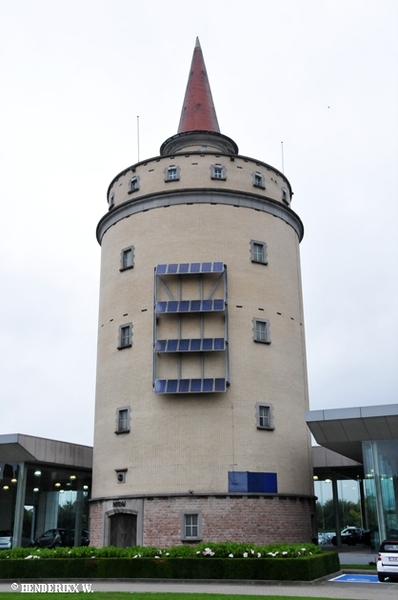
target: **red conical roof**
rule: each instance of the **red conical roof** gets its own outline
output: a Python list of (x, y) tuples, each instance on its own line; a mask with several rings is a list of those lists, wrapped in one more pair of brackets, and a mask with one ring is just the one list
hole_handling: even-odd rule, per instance
[(218, 122), (211, 92), (199, 39), (197, 38), (193, 54), (191, 66), (178, 130), (178, 134), (193, 131), (208, 131), (220, 133)]

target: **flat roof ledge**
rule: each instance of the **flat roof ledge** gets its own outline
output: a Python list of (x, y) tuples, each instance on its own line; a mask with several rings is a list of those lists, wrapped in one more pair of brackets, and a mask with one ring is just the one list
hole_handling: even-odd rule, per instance
[(306, 422), (317, 443), (322, 446), (358, 462), (362, 462), (362, 442), (371, 441), (398, 440), (398, 403), (389, 405), (380, 405), (365, 407), (359, 407), (310, 411), (306, 413)]
[(93, 447), (76, 444), (21, 434), (4, 434), (0, 436), (0, 462), (35, 462), (45, 464), (56, 464), (65, 466), (76, 467), (87, 469), (92, 469)]

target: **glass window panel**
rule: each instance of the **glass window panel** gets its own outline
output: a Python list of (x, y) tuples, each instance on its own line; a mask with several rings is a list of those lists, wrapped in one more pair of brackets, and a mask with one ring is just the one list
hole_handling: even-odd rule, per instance
[(189, 308), (190, 302), (186, 300), (182, 301), (180, 301), (179, 306), (179, 310), (180, 312), (184, 312), (189, 311)]
[(167, 272), (168, 274), (172, 274), (177, 273), (178, 265), (179, 264), (169, 264), (168, 267)]
[(179, 265), (179, 272), (182, 273), (188, 273), (189, 271), (189, 264), (187, 263), (183, 263)]
[(126, 430), (128, 427), (128, 410), (126, 409), (120, 409), (118, 415), (118, 429), (121, 430)]
[(156, 272), (159, 274), (165, 274), (167, 269), (167, 265), (165, 264), (159, 264), (161, 265), (157, 265)]
[(169, 301), (168, 303), (167, 312), (177, 312), (178, 304), (178, 302), (176, 301)]
[(206, 263), (202, 263), (202, 272), (211, 272), (212, 270), (212, 263), (208, 262), (204, 262)]
[(157, 313), (161, 313), (166, 312), (167, 304), (167, 302), (165, 301), (160, 301), (156, 303), (156, 311)]
[(216, 272), (222, 272), (223, 270), (223, 263), (221, 262), (217, 262), (213, 263), (213, 271)]
[(191, 515), (185, 515), (185, 536), (188, 537), (198, 537), (198, 516), (197, 514), (193, 514)]
[(213, 339), (211, 338), (205, 338), (203, 341), (203, 350), (212, 350), (213, 346)]
[(224, 308), (224, 300), (222, 299), (215, 299), (214, 302), (214, 310), (223, 310)]
[(164, 352), (166, 349), (166, 340), (157, 340), (155, 344), (155, 351), (160, 352)]
[(191, 263), (190, 268), (191, 273), (199, 273), (200, 271), (200, 263)]

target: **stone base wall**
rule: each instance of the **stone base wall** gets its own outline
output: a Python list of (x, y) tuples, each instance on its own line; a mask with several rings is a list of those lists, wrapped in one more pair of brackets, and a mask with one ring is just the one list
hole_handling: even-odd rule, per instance
[[(142, 523), (142, 540), (137, 540), (137, 544), (148, 546), (168, 547), (183, 543), (183, 512), (197, 512), (201, 517), (201, 540), (218, 542), (227, 541), (244, 542), (262, 545), (282, 542), (293, 543), (312, 542), (316, 537), (316, 520), (315, 501), (313, 497), (244, 495), (240, 496), (220, 495), (214, 496), (160, 496), (143, 498), (143, 510), (137, 513), (137, 520)], [(104, 521), (108, 518), (104, 510), (105, 502), (96, 501), (91, 504), (91, 545), (98, 547), (110, 543), (102, 538), (105, 530)]]
[(104, 546), (103, 539), (103, 506), (101, 501), (90, 502), (90, 546), (99, 547), (97, 548)]

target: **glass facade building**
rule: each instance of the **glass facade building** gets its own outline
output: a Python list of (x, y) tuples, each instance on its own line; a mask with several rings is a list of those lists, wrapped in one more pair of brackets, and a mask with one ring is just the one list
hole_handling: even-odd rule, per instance
[[(40, 545), (86, 545), (88, 541), (88, 504), (91, 488), (92, 448), (73, 444), (18, 434), (0, 435), (0, 529), (3, 547), (28, 546), (52, 529), (53, 533), (42, 540)], [(62, 539), (57, 538), (53, 531), (62, 529), (63, 534)]]

